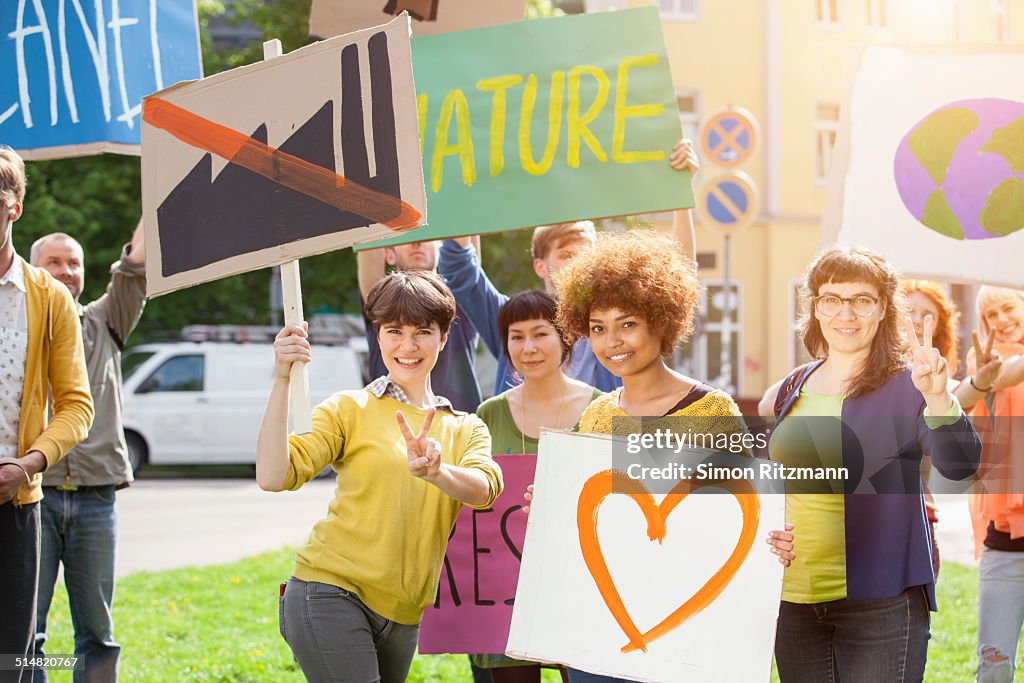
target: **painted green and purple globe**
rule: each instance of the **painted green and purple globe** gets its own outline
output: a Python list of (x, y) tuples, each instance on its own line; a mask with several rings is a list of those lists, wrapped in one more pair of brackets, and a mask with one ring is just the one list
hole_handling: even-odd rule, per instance
[(894, 174), (900, 197), (911, 214), (926, 227), (951, 238), (972, 240), (1004, 237), (1024, 228), (1024, 103), (1003, 99), (989, 98), (957, 101), (935, 110), (917, 124), (901, 141), (894, 158)]

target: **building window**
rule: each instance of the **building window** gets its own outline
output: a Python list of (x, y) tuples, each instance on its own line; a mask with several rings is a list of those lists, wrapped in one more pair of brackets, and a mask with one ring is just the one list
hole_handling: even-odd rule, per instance
[(1005, 18), (1006, 14), (1006, 5), (1005, 0), (991, 0), (991, 9), (993, 20), (994, 40), (997, 42), (1004, 42), (1006, 39)]
[(869, 28), (880, 29), (887, 27), (886, 4), (886, 0), (866, 0), (867, 14), (867, 24)]
[(698, 0), (658, 0), (658, 3), (662, 18), (666, 20), (695, 21), (698, 20)]
[(839, 22), (839, 0), (816, 0), (816, 6), (817, 10), (816, 17), (818, 24), (824, 26), (836, 26)]
[(832, 162), (833, 152), (839, 126), (839, 105), (834, 103), (818, 103), (815, 122), (816, 152), (816, 179), (819, 184), (827, 183)]
[(677, 91), (677, 102), (680, 120), (684, 138), (691, 140), (696, 146), (700, 120), (700, 101), (698, 91), (686, 88), (679, 88)]
[(804, 278), (794, 278), (789, 281), (789, 299), (788, 303), (790, 327), (788, 350), (788, 364), (791, 369), (813, 360), (804, 345), (798, 329), (799, 323), (802, 315), (800, 293), (800, 289), (804, 281)]
[(743, 390), (742, 381), (743, 339), (742, 282), (731, 280), (732, 301), (731, 322), (729, 326), (730, 352), (730, 372), (722, 373), (723, 312), (725, 297), (722, 280), (718, 279), (704, 279), (706, 290), (701, 297), (694, 337), (674, 353), (673, 364), (677, 370), (689, 376), (703, 378), (709, 383), (733, 395), (742, 395)]

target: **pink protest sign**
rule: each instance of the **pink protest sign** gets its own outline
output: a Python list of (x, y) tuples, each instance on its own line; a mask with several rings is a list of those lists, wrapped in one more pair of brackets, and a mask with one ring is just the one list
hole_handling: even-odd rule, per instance
[(527, 517), (521, 510), (525, 488), (533, 482), (536, 463), (536, 455), (496, 455), (495, 459), (503, 471), (504, 488), (492, 507), (486, 510), (462, 509), (451, 534), (441, 575), (438, 596), (434, 606), (425, 610), (419, 637), (419, 653), (424, 654), (457, 653), (503, 653), (507, 642), (519, 572)]

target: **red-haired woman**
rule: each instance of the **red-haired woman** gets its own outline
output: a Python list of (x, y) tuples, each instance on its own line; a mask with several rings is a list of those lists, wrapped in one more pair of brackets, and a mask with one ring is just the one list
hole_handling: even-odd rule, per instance
[[(959, 364), (957, 333), (960, 322), (960, 313), (941, 285), (933, 281), (904, 279), (901, 283), (901, 290), (907, 298), (910, 308), (910, 316), (916, 335), (920, 338), (923, 334), (925, 319), (930, 315), (934, 321), (934, 326), (932, 343), (946, 361), (950, 378), (956, 375)], [(925, 460), (922, 475), (926, 486), (925, 501), (932, 539), (932, 559), (934, 572), (937, 580), (940, 567), (940, 557), (936, 534), (936, 526), (938, 522), (937, 507), (928, 486), (931, 471), (930, 460)], [(956, 380), (950, 379), (951, 388), (955, 389), (959, 384)]]

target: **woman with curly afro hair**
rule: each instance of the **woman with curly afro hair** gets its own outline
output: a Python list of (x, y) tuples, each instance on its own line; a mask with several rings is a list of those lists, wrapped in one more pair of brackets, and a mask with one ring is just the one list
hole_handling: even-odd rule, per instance
[[(670, 369), (663, 360), (693, 332), (693, 320), (702, 288), (692, 259), (687, 257), (677, 241), (653, 231), (633, 230), (623, 234), (602, 234), (594, 247), (582, 251), (559, 271), (555, 279), (559, 300), (558, 321), (569, 343), (586, 336), (599, 362), (622, 381), (623, 387), (594, 400), (580, 418), (580, 432), (631, 433), (645, 429), (638, 421), (620, 418), (648, 416), (687, 417), (687, 427), (694, 433), (730, 433), (744, 429), (737, 405), (727, 393)], [(769, 542), (783, 566), (792, 560), (792, 533), (788, 530), (772, 532)], [(570, 669), (570, 682), (618, 680)]]
[[(655, 231), (635, 230), (623, 234), (603, 235), (594, 247), (581, 253), (558, 274), (559, 322), (569, 339), (588, 337), (598, 361), (622, 380), (624, 386), (592, 403), (581, 419), (581, 431), (612, 433), (612, 417), (687, 415), (707, 418), (712, 429), (717, 422), (720, 432), (738, 429), (739, 408), (728, 394), (670, 369), (663, 359), (693, 333), (693, 321), (702, 288), (692, 259), (686, 257), (676, 241)], [(632, 429), (630, 422), (615, 421), (618, 429)]]

